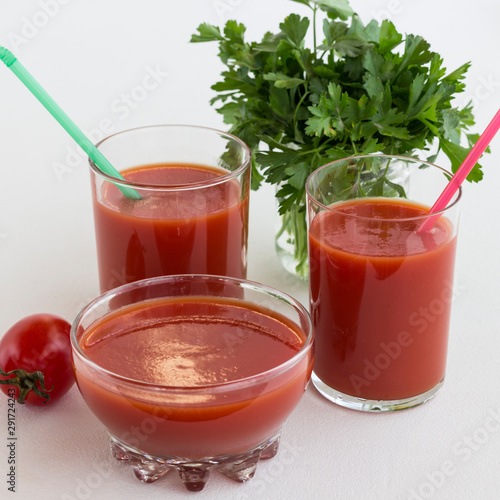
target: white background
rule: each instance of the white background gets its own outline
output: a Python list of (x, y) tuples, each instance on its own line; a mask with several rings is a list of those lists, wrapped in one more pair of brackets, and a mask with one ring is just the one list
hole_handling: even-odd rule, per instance
[[(85, 406), (75, 386), (58, 404), (44, 408), (18, 407), (16, 424), (18, 439), (17, 499), (89, 499), (187, 498), (193, 495), (200, 499), (342, 499), (497, 498), (500, 487), (500, 362), (498, 279), (499, 229), (498, 211), (500, 135), (492, 143), (493, 153), (483, 159), (485, 181), (465, 188), (457, 261), (456, 284), (446, 384), (434, 400), (418, 408), (390, 414), (365, 414), (343, 409), (325, 400), (311, 387), (285, 426), (281, 453), (273, 460), (260, 464), (254, 479), (243, 486), (215, 473), (202, 493), (189, 495), (173, 472), (150, 486), (137, 481), (128, 467), (114, 462), (109, 454), (105, 430)], [(189, 45), (189, 37), (201, 22), (220, 24), (233, 17), (248, 25), (248, 41), (260, 38), (266, 30), (275, 30), (288, 12), (306, 13), (306, 7), (283, 0), (141, 0), (22, 0), (0, 0), (0, 44), (6, 44), (80, 126), (93, 134), (101, 125), (109, 132), (148, 124), (183, 123), (225, 128), (220, 116), (209, 106), (210, 88), (222, 69), (215, 44)], [(72, 321), (80, 308), (98, 293), (95, 249), (87, 163), (82, 154), (70, 159), (73, 141), (3, 65), (0, 69), (0, 335), (24, 315), (49, 311)], [(442, 54), (449, 71), (472, 60), (466, 93), (457, 98), (461, 106), (474, 97), (478, 132), (482, 131), (500, 105), (500, 78), (498, 30), (500, 4), (489, 0), (464, 1), (351, 0), (363, 19), (390, 17), (400, 31), (421, 34)], [(274, 252), (273, 190), (266, 188), (252, 195), (249, 262), (249, 278), (281, 288), (307, 304), (307, 285), (295, 281), (282, 270)], [(0, 498), (10, 498), (7, 488), (7, 399), (0, 400)], [(158, 87), (143, 93), (138, 88), (149, 71), (157, 71)], [(140, 101), (125, 105), (125, 94), (138, 96)], [(61, 172), (56, 166), (70, 161), (71, 169)], [(51, 5), (50, 16), (43, 14), (43, 3)]]

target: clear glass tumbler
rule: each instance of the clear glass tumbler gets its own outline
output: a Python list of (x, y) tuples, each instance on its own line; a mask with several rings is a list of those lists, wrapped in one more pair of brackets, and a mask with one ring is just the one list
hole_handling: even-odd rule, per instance
[(245, 481), (253, 477), (258, 460), (272, 458), (277, 452), (282, 425), (301, 399), (311, 375), (313, 359), (312, 325), (307, 310), (298, 302), (281, 292), (263, 285), (234, 278), (199, 275), (180, 275), (142, 280), (116, 288), (102, 295), (87, 306), (74, 321), (71, 334), (75, 375), (79, 389), (86, 403), (108, 430), (115, 458), (130, 464), (140, 481), (153, 482), (171, 470), (178, 472), (187, 489), (194, 491), (203, 489), (210, 470), (215, 469), (237, 481)]
[[(236, 137), (217, 130), (202, 127), (178, 125), (159, 125), (123, 131), (105, 139), (96, 146), (126, 180), (118, 179), (103, 172), (90, 160), (90, 164), (100, 288), (103, 292), (126, 283), (155, 276), (194, 273), (246, 277), (250, 172), (251, 157), (248, 147)], [(123, 188), (135, 190), (140, 199), (125, 196)]]
[[(445, 374), (459, 212), (460, 191), (432, 223), (430, 229), (422, 230), (421, 225), (429, 218), (428, 211), (448, 182), (450, 174), (438, 166), (411, 158), (375, 155), (349, 158), (325, 165), (313, 173), (307, 181), (310, 278), (310, 308), (316, 339), (316, 355), (312, 379), (315, 386), (325, 397), (343, 406), (364, 411), (384, 411), (411, 407), (429, 400), (442, 386)], [(403, 168), (408, 173), (403, 184), (394, 182), (393, 171), (399, 174)]]

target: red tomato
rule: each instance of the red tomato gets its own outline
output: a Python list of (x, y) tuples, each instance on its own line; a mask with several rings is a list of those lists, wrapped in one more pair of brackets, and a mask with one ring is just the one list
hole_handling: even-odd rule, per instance
[(0, 340), (0, 368), (4, 373), (0, 375), (0, 388), (10, 397), (14, 397), (21, 404), (41, 405), (55, 402), (69, 390), (74, 382), (71, 351), (70, 336), (71, 325), (62, 318), (49, 314), (36, 314), (22, 319), (11, 327)]

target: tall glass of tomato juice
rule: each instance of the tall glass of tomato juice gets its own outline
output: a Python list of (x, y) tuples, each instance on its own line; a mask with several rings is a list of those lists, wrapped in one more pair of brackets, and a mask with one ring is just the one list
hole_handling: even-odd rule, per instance
[[(203, 127), (176, 125), (160, 125), (127, 130), (108, 137), (96, 146), (125, 179), (118, 179), (106, 174), (90, 160), (95, 229), (100, 286), (101, 292), (141, 279), (163, 275), (186, 274), (211, 274), (245, 278), (246, 274), (250, 165), (251, 161), (249, 148), (238, 138), (220, 131)], [(125, 196), (120, 188), (128, 188), (135, 191), (139, 199)]]
[(87, 306), (74, 322), (71, 335), (75, 375), (80, 392), (88, 406), (109, 432), (114, 458), (129, 463), (140, 480), (151, 483), (170, 471), (177, 471), (188, 489), (201, 490), (212, 468), (237, 481), (245, 481), (252, 478), (259, 460), (271, 458), (277, 453), (282, 425), (301, 399), (311, 375), (313, 359), (312, 325), (307, 310), (291, 297), (264, 285), (234, 278), (199, 275), (179, 275), (148, 279), (121, 286), (102, 295)]
[(312, 380), (317, 389), (329, 400), (349, 408), (366, 411), (384, 411), (411, 407), (429, 400), (442, 386), (445, 374), (459, 212), (460, 191), (441, 213), (430, 231), (422, 232), (418, 229), (428, 216), (429, 209), (448, 182), (450, 174), (441, 168), (429, 163), (410, 158), (378, 155), (370, 155), (343, 159), (324, 166), (312, 173), (307, 182), (310, 277), (310, 308), (316, 339), (316, 354)]

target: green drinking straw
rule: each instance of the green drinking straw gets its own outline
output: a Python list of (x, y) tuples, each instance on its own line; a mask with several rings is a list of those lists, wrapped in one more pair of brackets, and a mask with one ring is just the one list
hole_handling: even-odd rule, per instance
[[(0, 45), (0, 59), (4, 62), (29, 90), (52, 115), (63, 127), (102, 171), (111, 176), (120, 179), (124, 179), (122, 175), (118, 172), (104, 156), (68, 116), (48, 94), (9, 50)], [(141, 197), (134, 189), (117, 184), (119, 188), (126, 197), (133, 199), (140, 199)]]

